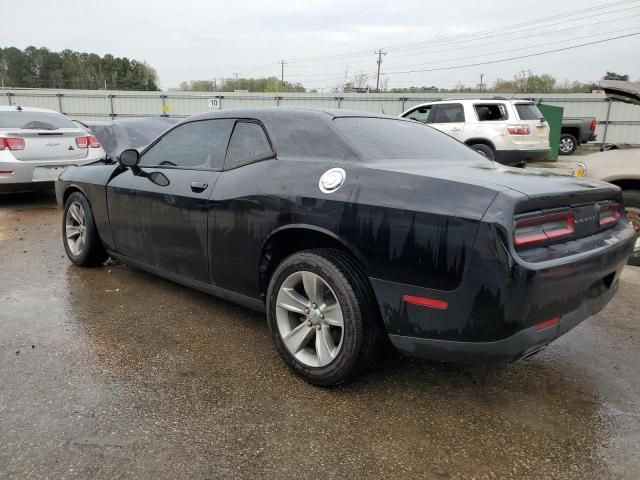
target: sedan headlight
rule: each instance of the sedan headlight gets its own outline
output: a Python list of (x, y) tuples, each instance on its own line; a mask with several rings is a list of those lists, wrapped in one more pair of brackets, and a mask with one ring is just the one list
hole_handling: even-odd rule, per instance
[(579, 177), (585, 177), (587, 172), (587, 166), (583, 163), (579, 162), (575, 171), (574, 172), (574, 176)]

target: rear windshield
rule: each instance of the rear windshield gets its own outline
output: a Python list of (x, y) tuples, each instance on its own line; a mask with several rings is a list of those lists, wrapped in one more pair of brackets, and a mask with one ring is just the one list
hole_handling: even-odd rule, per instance
[(391, 159), (413, 159), (462, 160), (477, 161), (481, 159), (479, 155), (461, 143), (431, 127), (416, 122), (383, 118), (347, 117), (339, 117), (334, 120), (337, 129), (361, 151), (366, 160)]
[(521, 104), (523, 103), (515, 105), (518, 115), (521, 120), (538, 120), (544, 117), (541, 112), (535, 104)]
[(78, 128), (73, 122), (62, 114), (47, 112), (17, 111), (4, 111), (0, 112), (0, 128), (35, 129), (53, 130), (61, 128)]

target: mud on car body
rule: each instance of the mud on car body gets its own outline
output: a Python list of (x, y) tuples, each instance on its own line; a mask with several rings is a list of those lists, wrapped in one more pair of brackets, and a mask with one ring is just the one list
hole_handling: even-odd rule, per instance
[(326, 386), (344, 382), (365, 369), (386, 334), (397, 349), (406, 355), (458, 361), (512, 361), (532, 354), (604, 306), (616, 291), (619, 274), (633, 247), (634, 233), (619, 207), (621, 197), (618, 187), (596, 181), (534, 173), (497, 164), (433, 128), (405, 119), (352, 112), (285, 108), (222, 111), (190, 117), (156, 139), (142, 153), (125, 149), (117, 163), (68, 169), (55, 184), (58, 200), (63, 206), (64, 245), (70, 260), (79, 265), (99, 265), (109, 255), (141, 269), (264, 312), (276, 347), (289, 368), (310, 382)]

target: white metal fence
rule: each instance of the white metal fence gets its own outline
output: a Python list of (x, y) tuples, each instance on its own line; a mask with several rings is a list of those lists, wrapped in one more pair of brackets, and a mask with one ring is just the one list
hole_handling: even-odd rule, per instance
[[(45, 108), (59, 111), (74, 119), (83, 120), (102, 120), (110, 118), (156, 116), (184, 117), (197, 113), (221, 109), (272, 106), (295, 106), (346, 109), (397, 115), (414, 105), (429, 101), (450, 98), (479, 98), (478, 94), (350, 94), (265, 93), (149, 92), (77, 90), (12, 89), (0, 92), (0, 105), (18, 105)], [(517, 96), (539, 99), (548, 104), (564, 107), (564, 117), (595, 116), (598, 121), (598, 141), (602, 141), (605, 133), (607, 142), (640, 144), (640, 106), (610, 100), (604, 96), (596, 94), (528, 94)], [(509, 98), (511, 94), (495, 95)]]

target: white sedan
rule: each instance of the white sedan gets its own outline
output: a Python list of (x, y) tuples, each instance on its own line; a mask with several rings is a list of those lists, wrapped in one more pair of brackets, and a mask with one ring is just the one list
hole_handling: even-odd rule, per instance
[(105, 158), (105, 152), (96, 137), (74, 124), (69, 118), (58, 112), (44, 109), (15, 106), (0, 106), (0, 193), (33, 190), (45, 186), (52, 186), (55, 180), (67, 166), (88, 164)]

